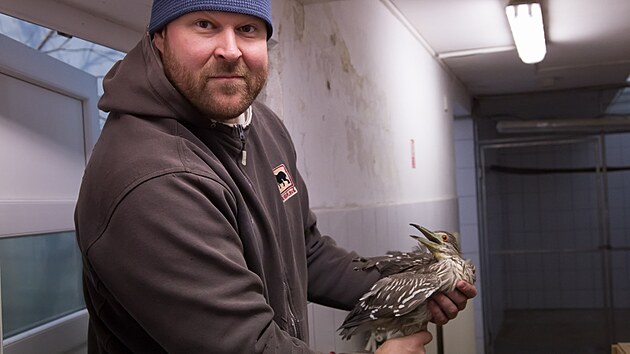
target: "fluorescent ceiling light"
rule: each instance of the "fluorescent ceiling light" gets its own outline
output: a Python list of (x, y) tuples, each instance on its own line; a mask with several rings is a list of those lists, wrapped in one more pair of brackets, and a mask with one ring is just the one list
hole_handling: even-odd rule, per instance
[(539, 62), (545, 57), (546, 52), (546, 48), (541, 7), (539, 3), (521, 3), (506, 6), (506, 13), (519, 57), (524, 63), (531, 64)]
[(567, 119), (545, 120), (504, 121), (497, 122), (496, 128), (499, 133), (574, 133), (578, 132), (587, 133), (618, 132), (625, 132), (630, 131), (630, 115), (622, 116), (609, 115), (601, 117), (589, 119)]

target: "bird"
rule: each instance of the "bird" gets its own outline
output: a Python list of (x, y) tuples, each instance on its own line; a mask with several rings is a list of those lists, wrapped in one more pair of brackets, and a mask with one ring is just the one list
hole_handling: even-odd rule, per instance
[(463, 258), (457, 238), (452, 233), (445, 231), (431, 231), (424, 227), (411, 223), (424, 236), (409, 235), (419, 243), (411, 252), (392, 251), (383, 256), (355, 259), (362, 264), (354, 268), (358, 270), (367, 270), (375, 268), (381, 273), (381, 278), (363, 295), (338, 329), (343, 339), (349, 339), (356, 333), (370, 331), (367, 350), (375, 350), (378, 343), (390, 338), (410, 335), (425, 330), (432, 317), (426, 302), (434, 293), (447, 292), (454, 290), (458, 281), (462, 279), (474, 285), (476, 278), (476, 271), (472, 262)]

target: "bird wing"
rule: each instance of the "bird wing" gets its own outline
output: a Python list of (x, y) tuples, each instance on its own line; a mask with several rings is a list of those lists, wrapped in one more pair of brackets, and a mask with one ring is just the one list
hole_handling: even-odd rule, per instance
[(349, 313), (341, 327), (342, 328), (351, 328), (373, 320), (385, 318), (393, 318), (405, 315), (412, 311), (425, 302), (440, 286), (440, 278), (436, 275), (431, 273), (413, 272), (406, 272), (385, 277), (376, 282), (369, 291), (364, 294), (353, 310)]
[(400, 273), (414, 267), (419, 267), (428, 265), (436, 261), (431, 254), (422, 250), (418, 250), (414, 252), (402, 252), (396, 251), (388, 252), (385, 256), (381, 256), (357, 259), (355, 260), (363, 263), (355, 268), (359, 270), (368, 270), (374, 268), (376, 268), (379, 272), (384, 277)]
[(470, 260), (465, 260), (464, 265), (464, 270), (463, 272), (464, 276), (464, 280), (472, 284), (475, 284), (476, 280), (476, 269), (472, 261)]

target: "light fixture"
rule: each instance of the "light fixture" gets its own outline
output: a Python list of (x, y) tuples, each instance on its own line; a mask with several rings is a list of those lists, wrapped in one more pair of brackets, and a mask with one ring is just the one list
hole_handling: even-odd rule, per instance
[(500, 133), (579, 133), (626, 132), (630, 131), (630, 115), (610, 115), (606, 116), (588, 119), (569, 119), (541, 120), (501, 121), (497, 123), (496, 130)]
[(525, 64), (533, 64), (542, 61), (546, 53), (546, 48), (542, 14), (540, 3), (517, 3), (506, 5), (506, 13), (519, 57)]

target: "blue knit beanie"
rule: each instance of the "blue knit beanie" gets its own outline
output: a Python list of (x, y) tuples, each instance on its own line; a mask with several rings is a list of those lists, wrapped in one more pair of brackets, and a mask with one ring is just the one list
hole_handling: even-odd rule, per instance
[(216, 11), (231, 12), (256, 16), (260, 18), (266, 22), (268, 40), (272, 34), (271, 5), (270, 0), (154, 0), (152, 8), (149, 30), (150, 35), (151, 35), (163, 28), (166, 24), (187, 13), (198, 11)]

